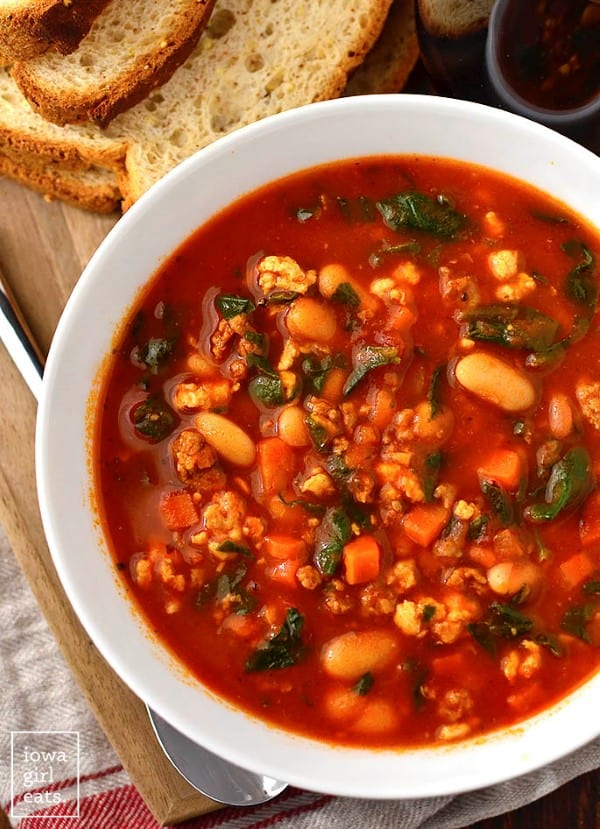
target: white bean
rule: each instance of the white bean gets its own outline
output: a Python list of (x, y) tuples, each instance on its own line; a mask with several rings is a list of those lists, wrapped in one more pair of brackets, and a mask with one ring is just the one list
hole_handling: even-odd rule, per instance
[(256, 456), (256, 447), (254, 442), (241, 427), (222, 415), (211, 412), (202, 412), (195, 419), (196, 428), (217, 453), (231, 463), (239, 466), (248, 467), (253, 464)]
[(286, 316), (286, 323), (288, 330), (293, 337), (312, 340), (325, 343), (330, 341), (336, 333), (337, 323), (336, 316), (333, 309), (316, 299), (309, 297), (301, 297), (292, 303)]
[(495, 593), (505, 596), (514, 595), (526, 586), (533, 590), (538, 587), (541, 579), (541, 572), (539, 567), (529, 561), (506, 561), (493, 565), (487, 572), (487, 580), (490, 587)]
[(289, 406), (281, 410), (278, 419), (278, 425), (277, 434), (287, 444), (294, 447), (301, 447), (310, 445), (310, 436), (305, 421), (305, 411), (298, 406)]
[(352, 288), (360, 300), (360, 309), (364, 309), (368, 311), (370, 315), (374, 314), (380, 306), (378, 299), (363, 288), (350, 274), (344, 265), (337, 263), (331, 263), (320, 269), (318, 276), (318, 285), (319, 291), (326, 299), (330, 299), (341, 285), (346, 284)]
[(555, 393), (550, 400), (548, 408), (548, 418), (550, 430), (553, 436), (558, 439), (564, 439), (573, 431), (573, 411), (568, 397), (563, 393)]
[(350, 631), (333, 638), (324, 644), (321, 653), (321, 661), (324, 669), (332, 678), (348, 681), (355, 681), (366, 673), (376, 673), (390, 666), (397, 655), (399, 647), (397, 639), (393, 633), (377, 630)]
[(508, 412), (517, 412), (524, 411), (532, 407), (536, 400), (536, 390), (530, 379), (523, 373), (513, 366), (501, 359), (490, 354), (478, 351), (464, 356), (456, 363), (455, 370), (456, 379), (468, 391)]

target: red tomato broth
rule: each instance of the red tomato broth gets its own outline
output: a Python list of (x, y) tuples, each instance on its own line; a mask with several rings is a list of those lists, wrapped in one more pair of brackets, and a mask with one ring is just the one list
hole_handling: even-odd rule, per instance
[[(451, 278), (474, 277), (479, 295), (473, 308), (499, 303), (487, 261), (490, 251), (522, 250), (527, 274), (536, 273), (534, 290), (509, 304), (533, 307), (558, 321), (554, 343), (567, 337), (582, 306), (564, 295), (564, 278), (580, 261), (560, 246), (576, 237), (595, 258), (600, 254), (598, 234), (568, 210), (528, 186), (475, 166), (419, 156), (346, 161), (291, 176), (246, 196), (199, 228), (151, 279), (134, 315), (124, 323), (104, 382), (95, 435), (95, 472), (102, 522), (128, 590), (153, 631), (199, 680), (232, 703), (288, 730), (341, 744), (402, 747), (476, 735), (518, 722), (557, 701), (599, 668), (600, 618), (597, 599), (581, 590), (600, 570), (599, 543), (585, 547), (594, 567), (580, 582), (566, 589), (559, 566), (580, 550), (581, 503), (544, 523), (501, 521), (482, 492), (476, 471), (494, 450), (516, 447), (525, 459), (527, 493), (547, 483), (552, 465), (539, 477), (536, 450), (552, 451), (547, 412), (553, 394), (568, 393), (576, 424), (560, 444), (555, 464), (572, 447), (584, 444), (600, 471), (600, 430), (577, 407), (575, 388), (582, 374), (598, 383), (600, 360), (597, 315), (584, 338), (567, 348), (562, 360), (547, 368), (524, 368), (527, 351), (487, 342), (462, 342), (454, 314), (472, 300), (472, 284), (445, 300), (440, 293), (440, 268), (450, 268)], [(163, 392), (173, 410), (173, 393), (181, 380), (204, 383), (186, 364), (189, 354), (206, 353), (222, 315), (215, 309), (214, 296), (225, 294), (251, 299), (258, 307), (246, 319), (270, 337), (269, 363), (277, 366), (290, 305), (281, 305), (275, 317), (257, 303), (255, 268), (263, 255), (291, 257), (305, 271), (340, 262), (366, 292), (375, 280), (391, 278), (398, 264), (413, 262), (421, 276), (417, 286), (396, 280), (419, 318), (409, 331), (386, 328), (390, 291), (371, 318), (358, 318), (364, 306), (331, 305), (338, 325), (330, 349), (353, 359), (345, 325), (362, 341), (384, 348), (397, 347), (400, 362), (371, 369), (345, 398), (362, 427), (368, 427), (373, 396), (391, 381), (395, 405), (390, 418), (427, 402), (434, 370), (473, 350), (493, 354), (533, 378), (538, 398), (529, 411), (510, 414), (460, 386), (449, 369), (440, 373), (440, 405), (454, 412), (454, 425), (445, 441), (410, 439), (417, 490), (431, 473), (427, 460), (442, 452), (436, 481), (452, 493), (446, 526), (433, 544), (423, 548), (403, 532), (403, 517), (419, 504), (443, 502), (443, 491), (418, 500), (409, 488), (385, 506), (375, 465), (388, 425), (375, 432), (374, 442), (354, 446), (353, 476), (362, 467), (373, 477), (373, 499), (357, 505), (376, 517), (365, 529), (354, 523), (352, 538), (372, 533), (380, 549), (379, 575), (372, 584), (345, 584), (342, 563), (333, 575), (320, 572), (313, 557), (323, 509), (335, 509), (339, 490), (319, 497), (301, 492), (307, 457), (318, 466), (334, 454), (332, 443), (359, 434), (345, 427), (321, 454), (316, 447), (288, 447), (275, 462), (277, 487), (286, 482), (285, 491), (264, 494), (256, 464), (241, 468), (220, 458), (215, 466), (228, 477), (213, 491), (237, 493), (252, 517), (264, 521), (263, 531), (235, 542), (247, 549), (218, 556), (206, 547), (204, 512), (214, 492), (196, 494), (197, 524), (169, 532), (160, 516), (164, 493), (195, 490), (178, 476), (172, 451), (176, 436), (192, 427), (200, 409), (176, 412), (176, 423), (166, 437), (154, 443), (134, 432), (133, 402)], [(445, 197), (468, 220), (455, 238), (440, 238), (421, 230), (388, 228), (375, 208), (365, 216), (363, 196), (373, 203), (405, 190)], [(325, 644), (345, 632), (383, 630), (395, 639), (399, 650), (390, 664), (359, 677), (369, 688), (327, 674), (320, 655)], [(280, 631), (291, 608), (303, 617), (302, 648), (296, 664), (264, 671), (246, 670), (246, 661)], [(252, 369), (227, 405), (216, 407), (256, 442), (276, 436), (278, 408), (258, 408), (245, 391)], [(542, 578), (527, 595), (494, 593), (486, 579), (491, 563), (531, 562)], [(494, 602), (526, 616), (534, 632), (506, 639), (495, 634), (493, 654), (476, 634)], [(243, 616), (210, 597), (197, 606), (198, 596), (220, 575), (229, 574), (229, 587), (242, 566), (247, 568), (239, 582), (257, 601)], [(306, 555), (297, 561), (318, 584), (309, 588), (298, 581), (296, 564), (266, 552), (260, 536), (275, 534), (306, 539)], [(176, 340), (172, 354), (153, 371), (139, 362), (139, 351), (151, 338)], [(490, 518), (479, 539), (464, 537), (472, 521), (451, 515), (459, 501), (476, 507), (474, 515)], [(564, 630), (565, 613), (584, 604), (592, 608), (581, 632), (590, 643)], [(413, 567), (417, 584), (400, 589), (391, 572), (397, 563), (404, 579)], [(398, 604), (411, 612), (419, 633), (409, 633), (410, 621), (395, 622)], [(417, 241), (420, 250), (381, 254), (381, 248)], [(225, 372), (235, 335), (222, 362), (213, 361), (213, 380)], [(503, 221), (502, 234), (490, 235), (490, 210)], [(465, 617), (444, 625), (454, 600)], [(318, 516), (296, 504), (300, 499), (322, 508)], [(305, 373), (299, 405), (308, 398), (310, 379)], [(292, 362), (299, 376), (304, 353)], [(525, 503), (545, 500), (543, 492)], [(319, 296), (316, 284), (306, 295)]]

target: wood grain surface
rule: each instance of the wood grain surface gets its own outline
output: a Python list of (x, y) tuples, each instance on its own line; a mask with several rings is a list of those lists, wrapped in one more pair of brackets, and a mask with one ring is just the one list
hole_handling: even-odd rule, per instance
[[(4, 527), (23, 571), (74, 676), (81, 687), (93, 711), (135, 785), (157, 819), (163, 823), (175, 822), (216, 809), (217, 805), (198, 794), (172, 768), (157, 745), (142, 703), (127, 689), (101, 657), (76, 618), (58, 580), (45, 542), (35, 491), (34, 454), (35, 400), (0, 344), (0, 424), (0, 524)], [(87, 260), (118, 218), (88, 214), (59, 203), (51, 203), (18, 185), (0, 178), (0, 266), (44, 352), (49, 346), (58, 317)], [(480, 822), (469, 829), (593, 829), (600, 826), (599, 793), (600, 771), (579, 778), (533, 804), (504, 816)]]

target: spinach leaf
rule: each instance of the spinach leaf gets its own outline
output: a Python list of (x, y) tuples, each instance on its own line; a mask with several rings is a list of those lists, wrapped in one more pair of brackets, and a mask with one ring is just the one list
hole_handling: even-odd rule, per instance
[(425, 456), (425, 467), (423, 477), (423, 488), (426, 502), (431, 502), (433, 499), (433, 495), (437, 482), (439, 473), (443, 460), (442, 451), (438, 450)]
[(251, 556), (251, 552), (249, 548), (234, 541), (230, 539), (227, 539), (218, 545), (216, 549), (220, 552), (231, 553), (237, 553), (246, 556)]
[(157, 395), (151, 395), (133, 408), (131, 416), (136, 432), (154, 442), (159, 442), (168, 436), (178, 424), (179, 418), (163, 398)]
[(566, 292), (569, 297), (593, 313), (596, 309), (598, 297), (598, 287), (594, 272), (595, 259), (590, 250), (579, 240), (573, 239), (567, 241), (561, 245), (561, 249), (572, 258), (581, 257), (581, 261), (573, 268), (567, 276), (565, 287)]
[(397, 347), (375, 346), (362, 343), (354, 350), (353, 357), (353, 369), (346, 381), (343, 390), (344, 396), (347, 396), (366, 374), (377, 367), (387, 365), (400, 363)]
[(157, 373), (161, 364), (168, 360), (172, 353), (175, 342), (174, 338), (167, 339), (163, 338), (152, 338), (139, 350), (139, 358), (153, 373)]
[(302, 499), (293, 499), (289, 501), (285, 499), (281, 492), (277, 494), (282, 503), (293, 508), (298, 507), (303, 509), (307, 512), (312, 515), (322, 516), (327, 508), (322, 504), (306, 501)]
[(345, 358), (343, 354), (335, 354), (333, 355), (327, 355), (320, 361), (313, 356), (306, 357), (302, 363), (302, 371), (310, 381), (315, 391), (320, 395), (326, 379), (332, 368), (343, 368), (346, 364)]
[(582, 605), (575, 605), (569, 608), (565, 613), (561, 622), (561, 629), (570, 634), (573, 635), (587, 643), (591, 641), (587, 628), (587, 624), (592, 618), (596, 610), (596, 605), (592, 604), (586, 604)]
[(565, 648), (557, 637), (551, 634), (544, 633), (540, 633), (535, 636), (535, 641), (542, 646), (548, 649), (553, 656), (559, 657), (563, 656), (565, 652)]
[(397, 231), (404, 227), (422, 231), (445, 238), (453, 238), (465, 222), (465, 216), (454, 210), (448, 203), (414, 191), (409, 191), (396, 194), (389, 198), (376, 203), (377, 208), (381, 214), (385, 224), (393, 230)]
[(514, 508), (512, 500), (510, 496), (505, 489), (495, 482), (483, 478), (480, 482), (480, 488), (492, 508), (504, 526), (511, 524), (514, 520)]
[(289, 304), (295, 300), (300, 295), (299, 292), (288, 290), (274, 290), (264, 299), (263, 305), (284, 305)]
[(588, 580), (584, 583), (582, 588), (583, 592), (587, 595), (600, 596), (600, 578), (596, 577)]
[(497, 639), (514, 640), (530, 634), (533, 629), (533, 621), (518, 610), (511, 603), (505, 604), (493, 601), (489, 606), (483, 621), (468, 624), (467, 628), (469, 632), (480, 645), (491, 654), (496, 653)]
[(489, 524), (490, 518), (487, 514), (483, 514), (473, 519), (469, 524), (467, 534), (468, 540), (477, 541), (481, 540), (486, 530), (487, 525)]
[(591, 321), (589, 317), (583, 316), (579, 316), (574, 319), (571, 331), (566, 337), (550, 346), (546, 350), (529, 354), (525, 361), (526, 365), (531, 368), (546, 368), (552, 366), (563, 358), (567, 349), (568, 348), (583, 338), (589, 329)]
[(267, 408), (275, 408), (286, 403), (286, 393), (281, 379), (276, 375), (260, 374), (251, 379), (248, 385), (248, 391), (254, 402)]
[(256, 309), (250, 299), (241, 296), (229, 294), (220, 294), (215, 299), (215, 305), (224, 319), (228, 320), (243, 313), (250, 313)]
[(259, 372), (266, 375), (277, 379), (279, 376), (276, 370), (272, 367), (267, 358), (262, 354), (251, 352), (246, 355), (246, 362), (249, 368), (257, 368)]
[(352, 689), (357, 695), (362, 696), (366, 695), (371, 689), (374, 683), (374, 677), (372, 673), (366, 671), (356, 682)]
[(530, 349), (534, 351), (543, 351), (551, 346), (559, 326), (557, 321), (537, 310), (526, 306), (506, 304), (507, 305), (492, 304), (461, 312), (457, 320), (466, 324), (462, 335), (474, 340), (496, 343), (513, 349)]
[(301, 636), (304, 621), (303, 617), (296, 608), (290, 608), (287, 612), (285, 620), (279, 632), (256, 650), (246, 661), (245, 668), (246, 672), (262, 671), (293, 666), (298, 662), (302, 655), (303, 647)]
[(312, 442), (319, 453), (323, 453), (326, 449), (331, 437), (330, 433), (324, 425), (310, 415), (305, 415), (305, 422)]
[(244, 615), (250, 612), (256, 605), (256, 598), (248, 593), (246, 589), (242, 586), (242, 582), (247, 573), (247, 566), (243, 564), (234, 570), (223, 572), (202, 587), (198, 594), (195, 603), (197, 609), (203, 608), (212, 600), (221, 601), (228, 596), (235, 596), (235, 608), (234, 613), (238, 615)]
[(320, 525), (317, 530), (315, 547), (313, 558), (316, 568), (324, 575), (334, 575), (341, 561), (343, 548), (350, 539), (351, 535), (350, 519), (344, 510), (340, 507), (332, 507), (327, 510)]
[(432, 419), (436, 417), (441, 410), (441, 386), (443, 377), (446, 367), (445, 365), (440, 365), (433, 371), (428, 390), (428, 400)]
[(587, 450), (582, 447), (575, 447), (570, 450), (557, 462), (552, 467), (545, 494), (545, 503), (532, 505), (526, 508), (525, 513), (526, 517), (534, 522), (550, 521), (557, 517), (563, 510), (577, 505), (585, 499), (593, 487), (594, 483), (591, 460)]
[(351, 284), (346, 282), (339, 283), (331, 297), (333, 302), (350, 306), (356, 308), (360, 306), (360, 298)]

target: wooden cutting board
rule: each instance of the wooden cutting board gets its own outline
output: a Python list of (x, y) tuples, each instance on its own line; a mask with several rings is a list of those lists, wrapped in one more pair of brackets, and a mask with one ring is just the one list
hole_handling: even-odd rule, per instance
[[(84, 693), (90, 706), (139, 792), (159, 822), (173, 823), (214, 810), (220, 806), (196, 792), (176, 771), (164, 755), (155, 738), (143, 704), (120, 680), (99, 654), (76, 617), (60, 584), (46, 544), (36, 497), (34, 458), (34, 441), (36, 402), (2, 345), (0, 346), (0, 520), (33, 593), (74, 676)], [(117, 216), (93, 215), (57, 202), (49, 203), (39, 196), (5, 179), (0, 179), (0, 269), (15, 296), (43, 353), (47, 352), (56, 325), (67, 298), (89, 258), (117, 220)]]

